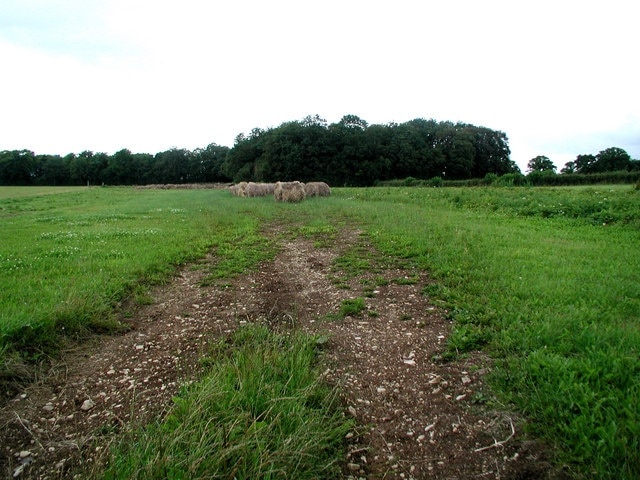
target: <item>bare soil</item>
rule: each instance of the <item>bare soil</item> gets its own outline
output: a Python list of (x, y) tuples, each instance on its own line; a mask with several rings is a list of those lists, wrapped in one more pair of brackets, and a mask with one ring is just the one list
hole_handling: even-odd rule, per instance
[[(32, 384), (0, 407), (0, 475), (4, 478), (36, 479), (84, 478), (104, 462), (110, 445), (126, 431), (162, 417), (172, 406), (172, 398), (184, 384), (197, 380), (202, 370), (199, 360), (209, 344), (247, 322), (266, 321), (278, 327), (294, 327), (329, 337), (325, 349), (326, 379), (341, 388), (345, 414), (356, 418), (358, 427), (347, 439), (349, 452), (344, 461), (344, 477), (356, 479), (564, 479), (562, 471), (552, 468), (541, 445), (524, 437), (519, 419), (510, 413), (493, 409), (484, 379), (492, 367), (490, 358), (478, 351), (453, 362), (440, 361), (451, 327), (446, 313), (421, 292), (432, 281), (426, 272), (415, 271), (379, 256), (358, 231), (346, 230), (327, 246), (315, 246), (313, 238), (293, 237), (276, 228), (270, 232), (282, 246), (275, 260), (224, 285), (200, 286), (212, 256), (182, 269), (170, 284), (154, 289), (152, 305), (124, 307), (131, 330), (121, 335), (102, 336), (64, 355), (39, 382)], [(356, 275), (336, 270), (334, 259), (354, 246), (371, 253), (377, 264)], [(337, 314), (344, 299), (365, 298), (365, 312), (343, 318)]]

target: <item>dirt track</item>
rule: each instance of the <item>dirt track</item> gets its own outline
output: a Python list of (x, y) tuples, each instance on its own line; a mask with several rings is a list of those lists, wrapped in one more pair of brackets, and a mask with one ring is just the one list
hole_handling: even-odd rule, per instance
[[(549, 467), (536, 443), (523, 440), (517, 419), (507, 413), (488, 410), (483, 379), (491, 363), (481, 352), (455, 362), (439, 362), (433, 358), (443, 352), (450, 326), (445, 313), (431, 303), (421, 291), (430, 280), (426, 273), (403, 269), (379, 256), (357, 231), (346, 231), (329, 247), (315, 247), (312, 239), (296, 238), (271, 231), (283, 247), (274, 261), (223, 286), (199, 286), (211, 257), (181, 270), (173, 282), (153, 291), (154, 304), (127, 310), (132, 329), (124, 335), (100, 337), (94, 342), (66, 354), (47, 376), (9, 401), (0, 412), (0, 474), (5, 478), (81, 478), (104, 460), (108, 447), (121, 431), (162, 416), (171, 406), (171, 398), (183, 384), (196, 379), (201, 369), (198, 359), (210, 341), (250, 321), (267, 321), (280, 328), (294, 327), (328, 334), (326, 378), (342, 388), (346, 415), (353, 415), (361, 428), (349, 437), (349, 453), (344, 463), (344, 478), (527, 479), (560, 477)], [(352, 278), (335, 269), (333, 260), (345, 250), (356, 246), (378, 260), (373, 269)], [(366, 311), (356, 317), (334, 318), (343, 300), (366, 296)]]

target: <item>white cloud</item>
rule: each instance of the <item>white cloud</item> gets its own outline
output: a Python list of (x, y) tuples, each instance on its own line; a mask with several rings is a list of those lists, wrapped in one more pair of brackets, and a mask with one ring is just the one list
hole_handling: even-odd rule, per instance
[(467, 122), (504, 131), (511, 140), (512, 157), (523, 169), (530, 158), (544, 153), (560, 166), (580, 153), (594, 153), (610, 146), (620, 146), (639, 159), (640, 99), (635, 89), (634, 14), (628, 1), (614, 0), (606, 3), (547, 0), (527, 3), (495, 0), (445, 2), (334, 0), (319, 2), (237, 0), (233, 2), (124, 0), (80, 1), (9, 0), (7, 12), (0, 24), (0, 60), (9, 74), (0, 77), (0, 100), (3, 105), (0, 148), (31, 148), (41, 152), (63, 153), (85, 149), (112, 152), (122, 147), (153, 153), (175, 146), (195, 149), (213, 141), (230, 146), (236, 134), (318, 113), (332, 123), (350, 112), (372, 123), (402, 122), (418, 117)]

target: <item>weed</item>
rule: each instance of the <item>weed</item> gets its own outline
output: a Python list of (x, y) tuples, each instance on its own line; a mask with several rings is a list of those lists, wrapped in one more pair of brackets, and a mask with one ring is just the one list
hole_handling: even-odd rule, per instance
[(360, 315), (365, 308), (365, 302), (364, 298), (359, 297), (352, 299), (346, 299), (342, 301), (339, 310), (339, 317), (344, 318), (348, 316), (356, 316)]

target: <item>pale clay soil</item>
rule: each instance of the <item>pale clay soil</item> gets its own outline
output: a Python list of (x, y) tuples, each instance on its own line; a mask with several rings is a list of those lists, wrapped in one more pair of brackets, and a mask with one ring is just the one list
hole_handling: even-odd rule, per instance
[[(359, 232), (347, 229), (327, 246), (316, 246), (313, 239), (295, 237), (276, 227), (269, 232), (282, 248), (274, 260), (223, 285), (200, 286), (213, 255), (180, 270), (171, 283), (152, 290), (153, 304), (122, 308), (131, 329), (122, 335), (105, 335), (64, 354), (48, 373), (0, 406), (0, 477), (5, 478), (36, 479), (86, 478), (88, 471), (98, 470), (110, 446), (122, 432), (166, 415), (180, 386), (197, 379), (202, 369), (199, 359), (207, 350), (207, 345), (247, 322), (266, 321), (281, 328), (296, 328), (329, 335), (324, 353), (324, 377), (341, 388), (345, 415), (354, 416), (358, 427), (347, 437), (348, 450), (343, 469), (345, 479), (556, 479), (565, 477), (547, 463), (543, 447), (525, 438), (519, 418), (477, 400), (490, 396), (483, 379), (492, 367), (490, 359), (478, 351), (450, 363), (437, 360), (444, 351), (451, 325), (446, 313), (421, 292), (430, 281), (427, 273), (387, 265), (351, 278), (336, 270), (332, 261), (349, 247), (373, 250)], [(335, 319), (342, 300), (366, 296), (366, 311), (357, 316)]]

